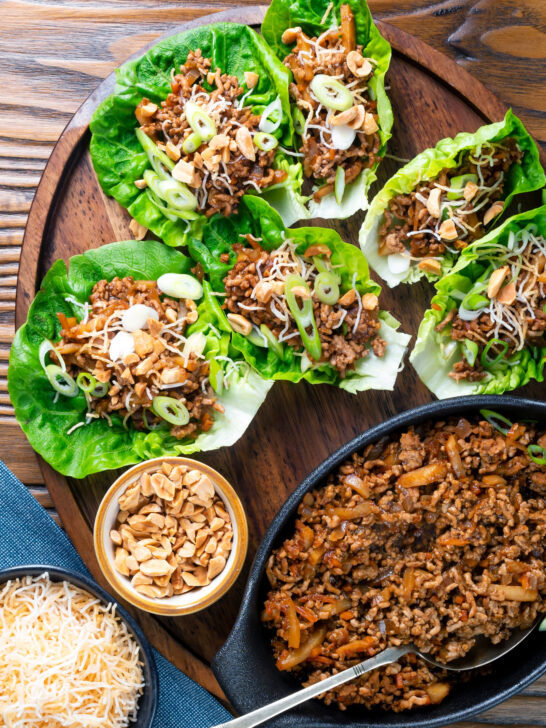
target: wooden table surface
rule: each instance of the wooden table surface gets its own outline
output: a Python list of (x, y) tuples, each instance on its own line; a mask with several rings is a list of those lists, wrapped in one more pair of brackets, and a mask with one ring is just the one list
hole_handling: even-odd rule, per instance
[[(41, 503), (56, 517), (35, 456), (14, 419), (6, 388), (7, 361), (14, 328), (14, 306), (20, 248), (27, 216), (42, 171), (60, 133), (82, 101), (93, 91), (97, 84), (128, 56), (166, 31), (170, 25), (230, 7), (219, 0), (192, 0), (188, 2), (133, 0), (0, 0), (0, 86), (3, 95), (0, 104), (0, 457), (31, 490)], [(373, 15), (421, 38), (457, 61), (515, 109), (545, 151), (546, 145), (546, 0), (415, 0), (369, 0)], [(546, 682), (544, 678), (517, 697), (483, 715), (472, 726), (483, 724), (530, 726), (546, 725)], [(242, 0), (236, 5), (253, 3)]]

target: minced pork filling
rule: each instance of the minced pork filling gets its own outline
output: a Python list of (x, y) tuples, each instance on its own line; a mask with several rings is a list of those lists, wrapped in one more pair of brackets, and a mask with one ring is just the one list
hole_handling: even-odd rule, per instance
[[(236, 77), (223, 73), (218, 68), (211, 72), (211, 59), (203, 58), (200, 49), (189, 53), (185, 64), (181, 65), (179, 73), (173, 73), (170, 95), (158, 106), (145, 97), (134, 111), (142, 130), (176, 163), (176, 178), (188, 185), (197, 197), (198, 209), (208, 217), (218, 212), (226, 216), (237, 213), (239, 198), (249, 192), (259, 191), (286, 179), (286, 172), (272, 168), (276, 150), (263, 151), (252, 140), (259, 130), (260, 116), (253, 114), (250, 106), (244, 106), (243, 89)], [(216, 133), (208, 142), (201, 143), (194, 151), (186, 152), (183, 148), (184, 143), (194, 133), (184, 112), (187, 101), (195, 102), (215, 123)], [(257, 74), (246, 74), (249, 86), (258, 82)]]
[[(546, 432), (532, 424), (515, 423), (501, 432), (487, 421), (458, 419), (422, 425), (368, 447), (354, 456), (329, 477), (326, 485), (308, 493), (300, 505), (293, 533), (271, 556), (266, 571), (271, 586), (261, 619), (273, 630), (272, 647), (279, 670), (291, 670), (308, 686), (392, 646), (410, 643), (444, 663), (466, 655), (481, 634), (496, 644), (508, 638), (513, 630), (530, 626), (546, 608), (546, 467), (531, 453), (546, 452)], [(452, 689), (452, 674), (429, 665), (413, 654), (322, 695), (325, 702), (344, 708), (355, 703), (399, 711), (440, 702)]]
[[(175, 438), (196, 437), (200, 432), (209, 430), (214, 423), (214, 411), (223, 411), (208, 381), (209, 365), (202, 355), (184, 351), (184, 333), (188, 325), (197, 321), (196, 303), (192, 300), (176, 300), (162, 295), (155, 281), (116, 277), (111, 281), (101, 280), (93, 287), (85, 319), (81, 321), (58, 314), (62, 326), (61, 339), (55, 346), (52, 356), (57, 352), (62, 356), (69, 374), (75, 378), (82, 372), (92, 375), (105, 392), (87, 393), (88, 413), (87, 422), (96, 417), (110, 418), (115, 412), (123, 418), (125, 424), (130, 420), (137, 429), (152, 429), (164, 422), (151, 408), (157, 396), (166, 396), (178, 401), (188, 410), (190, 418), (186, 425), (173, 425), (169, 430)], [(142, 328), (128, 332), (123, 322), (124, 313), (138, 305), (148, 307), (148, 319)]]
[(263, 249), (254, 237), (247, 235), (248, 246), (236, 243), (237, 261), (224, 279), (226, 297), (224, 305), (230, 322), (242, 331), (246, 325), (248, 334), (252, 326), (259, 327), (265, 325), (280, 344), (286, 344), (301, 353), (303, 343), (296, 322), (286, 302), (285, 287), (287, 278), (296, 273), (304, 277), (306, 289), (297, 293), (312, 298), (313, 314), (321, 345), (320, 358), (314, 361), (326, 362), (332, 365), (342, 377), (355, 367), (355, 362), (372, 352), (378, 356), (384, 356), (386, 344), (378, 335), (380, 327), (378, 297), (372, 293), (361, 295), (355, 287), (347, 291), (332, 305), (320, 301), (312, 287), (319, 272), (314, 260), (318, 255), (326, 259), (331, 254), (327, 246), (311, 245), (303, 255), (296, 252), (296, 246), (288, 239), (278, 248), (269, 252)]

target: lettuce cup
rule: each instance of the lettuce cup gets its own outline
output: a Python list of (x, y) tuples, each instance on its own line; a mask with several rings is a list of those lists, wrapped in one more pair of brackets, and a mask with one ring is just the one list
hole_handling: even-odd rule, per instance
[(454, 139), (444, 138), (433, 148), (424, 151), (394, 174), (372, 201), (360, 233), (360, 246), (374, 269), (391, 288), (402, 282), (412, 283), (424, 277), (435, 281), (451, 269), (461, 252), (484, 234), (495, 222), (516, 194), (540, 189), (546, 182), (536, 145), (518, 118), (509, 109), (503, 121), (482, 127), (475, 133), (460, 133)]
[(102, 189), (127, 209), (134, 219), (172, 246), (185, 245), (190, 237), (198, 237), (207, 219), (215, 214), (227, 216), (236, 212), (241, 197), (246, 194), (264, 195), (280, 210), (285, 220), (294, 221), (306, 214), (299, 192), (301, 184), (301, 165), (297, 157), (287, 157), (294, 134), (288, 94), (288, 72), (261, 38), (250, 27), (229, 23), (222, 23), (195, 28), (162, 41), (137, 60), (127, 62), (118, 70), (115, 91), (97, 110), (91, 122), (91, 157)]
[(68, 269), (63, 261), (57, 261), (48, 272), (29, 311), (27, 322), (18, 330), (9, 356), (8, 386), (16, 417), (34, 449), (60, 473), (79, 478), (102, 470), (116, 468), (161, 455), (176, 456), (233, 444), (244, 432), (272, 385), (257, 375), (230, 344), (229, 334), (219, 332), (216, 312), (204, 298), (202, 284), (190, 271), (191, 259), (155, 241), (128, 241), (106, 245), (70, 259)]
[(291, 73), (290, 100), (305, 176), (313, 183), (313, 193), (308, 205), (310, 217), (345, 218), (366, 207), (368, 189), (376, 177), (375, 172), (385, 152), (393, 121), (392, 111), (385, 89), (385, 77), (391, 58), (391, 47), (377, 30), (366, 2), (354, 0), (347, 2), (320, 0), (311, 4), (303, 0), (272, 0), (262, 26), (263, 36)]
[(526, 384), (531, 380), (543, 381), (546, 358), (546, 205), (537, 209), (511, 217), (502, 225), (463, 251), (453, 271), (436, 283), (437, 291), (419, 329), (417, 341), (410, 359), (419, 376), (429, 389), (440, 398), (469, 394), (500, 394)]
[(205, 295), (216, 301), (218, 318), (222, 320), (222, 330), (232, 332), (232, 344), (264, 378), (332, 384), (353, 393), (368, 389), (392, 389), (409, 339), (407, 335), (397, 331), (399, 324), (391, 315), (379, 308), (380, 287), (370, 279), (366, 259), (355, 246), (345, 243), (335, 231), (316, 227), (291, 229), (285, 227), (279, 215), (264, 201), (255, 196), (243, 199), (237, 218), (212, 220), (204, 230), (202, 241), (194, 241), (189, 245), (190, 254), (198, 263), (209, 283), (205, 284)]

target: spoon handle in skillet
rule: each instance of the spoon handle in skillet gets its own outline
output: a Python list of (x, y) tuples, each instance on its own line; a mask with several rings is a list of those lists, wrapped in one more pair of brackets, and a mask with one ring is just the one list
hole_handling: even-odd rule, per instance
[(252, 728), (265, 721), (329, 690), (358, 677), (371, 670), (393, 662), (410, 651), (409, 645), (387, 649), (373, 657), (343, 671), (281, 699), (269, 704), (231, 721), (217, 725), (213, 728)]

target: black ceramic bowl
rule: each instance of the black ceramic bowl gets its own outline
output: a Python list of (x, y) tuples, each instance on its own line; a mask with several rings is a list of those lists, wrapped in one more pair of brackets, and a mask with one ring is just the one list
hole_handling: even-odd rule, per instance
[[(261, 625), (260, 616), (267, 588), (265, 569), (269, 555), (291, 532), (296, 511), (305, 493), (323, 483), (328, 475), (356, 451), (410, 425), (451, 416), (477, 414), (481, 408), (495, 410), (512, 419), (534, 419), (546, 423), (546, 404), (504, 395), (467, 397), (434, 402), (393, 417), (358, 436), (329, 457), (300, 484), (275, 517), (257, 552), (246, 587), (239, 615), (231, 633), (213, 661), (213, 670), (233, 706), (242, 714), (285, 696), (301, 687), (293, 677), (276, 669), (270, 646), (270, 633)], [(477, 677), (456, 687), (441, 704), (399, 713), (353, 706), (343, 712), (314, 699), (268, 722), (270, 728), (373, 728), (378, 725), (402, 728), (430, 728), (470, 719), (472, 715), (488, 709), (516, 693), (546, 672), (546, 633), (536, 633), (494, 665), (491, 674)]]
[(117, 615), (126, 625), (140, 649), (145, 686), (139, 701), (137, 720), (129, 724), (131, 728), (151, 728), (156, 710), (159, 691), (157, 673), (152, 650), (145, 636), (135, 621), (119, 603), (88, 577), (76, 572), (46, 565), (30, 565), (11, 568), (0, 571), (0, 585), (12, 579), (18, 579), (28, 576), (38, 576), (46, 572), (49, 574), (50, 580), (55, 582), (67, 581), (91, 594), (106, 604), (115, 603)]

